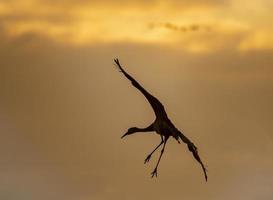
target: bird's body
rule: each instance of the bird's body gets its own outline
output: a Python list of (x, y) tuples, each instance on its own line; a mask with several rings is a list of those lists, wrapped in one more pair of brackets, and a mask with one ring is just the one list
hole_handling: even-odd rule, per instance
[(155, 122), (154, 120), (153, 126), (154, 130), (157, 134), (166, 136), (170, 137), (171, 136), (175, 138), (175, 139), (179, 141), (179, 135), (177, 134), (177, 130), (170, 120), (168, 118), (164, 119), (160, 119), (156, 118)]
[(124, 70), (120, 64), (118, 59), (113, 60), (119, 68), (122, 73), (126, 76), (126, 78), (130, 80), (133, 86), (137, 88), (146, 98), (152, 107), (156, 117), (155, 121), (152, 124), (145, 128), (139, 128), (135, 127), (129, 128), (127, 132), (122, 136), (122, 138), (129, 135), (139, 132), (155, 132), (160, 135), (161, 139), (160, 143), (147, 157), (143, 163), (147, 163), (150, 159), (153, 153), (163, 144), (163, 149), (162, 147), (161, 153), (155, 168), (152, 173), (152, 177), (157, 176), (157, 168), (160, 162), (162, 156), (164, 152), (165, 146), (171, 135), (175, 139), (180, 143), (180, 140), (187, 144), (189, 151), (191, 151), (195, 159), (201, 164), (206, 180), (207, 180), (206, 168), (204, 166), (198, 154), (197, 147), (183, 134), (176, 128), (168, 117), (164, 107), (160, 101), (148, 92), (131, 76)]

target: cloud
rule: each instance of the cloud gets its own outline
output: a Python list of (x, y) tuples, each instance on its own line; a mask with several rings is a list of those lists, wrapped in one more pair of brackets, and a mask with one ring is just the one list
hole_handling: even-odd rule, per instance
[(273, 49), (273, 30), (257, 30), (250, 33), (240, 42), (239, 47), (242, 51), (257, 50)]
[(166, 22), (168, 23), (156, 23), (158, 24), (153, 23), (149, 24), (149, 26), (151, 29), (158, 28), (162, 28), (162, 27), (170, 30), (177, 31), (186, 32), (205, 31), (209, 31), (210, 29), (210, 27), (203, 25), (192, 24), (188, 25), (177, 25), (172, 23)]
[(199, 6), (201, 5), (206, 6), (221, 5), (225, 5), (230, 1), (222, 0), (194, 0), (190, 1), (182, 0), (171, 0), (166, 4), (166, 1), (162, 0), (153, 0), (149, 1), (143, 0), (106, 0), (102, 1), (98, 0), (94, 0), (91, 4), (90, 1), (86, 0), (78, 0), (80, 1), (74, 0), (58, 0), (54, 1), (46, 0), (35, 0), (35, 2), (38, 2), (50, 5), (58, 6), (69, 5), (73, 5), (77, 4), (80, 5), (91, 5), (89, 4), (96, 5), (104, 5), (102, 6), (109, 5), (113, 6), (115, 5), (119, 7), (126, 6), (124, 7), (131, 6), (141, 6), (139, 7), (155, 6), (159, 4), (167, 5), (169, 4), (172, 5), (178, 6), (182, 6), (186, 8), (192, 6)]
[[(256, 7), (246, 8), (254, 14), (247, 18), (241, 16), (242, 2), (226, 1), (192, 1), (189, 3), (185, 1), (149, 1), (149, 3), (142, 1), (129, 1), (125, 4), (123, 0), (117, 1), (107, 1), (103, 3), (99, 1), (90, 2), (85, 0), (82, 0), (77, 3), (73, 0), (69, 1), (44, 1), (40, 0), (20, 1), (13, 0), (0, 2), (0, 22), (2, 29), (9, 38), (18, 38), (24, 35), (35, 35), (40, 36), (69, 45), (84, 46), (97, 43), (107, 43), (124, 42), (158, 44), (167, 45), (186, 50), (192, 53), (209, 53), (220, 50), (226, 50), (233, 48), (239, 51), (246, 51), (250, 49), (262, 50), (272, 47), (271, 32), (268, 28), (269, 24), (265, 22), (273, 17), (270, 10), (266, 9), (267, 4), (263, 1)], [(146, 26), (150, 23), (149, 27)]]

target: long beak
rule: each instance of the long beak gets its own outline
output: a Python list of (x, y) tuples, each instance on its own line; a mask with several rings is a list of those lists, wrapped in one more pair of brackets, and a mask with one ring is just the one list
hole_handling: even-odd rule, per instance
[(128, 132), (126, 132), (121, 138), (121, 139), (128, 135)]

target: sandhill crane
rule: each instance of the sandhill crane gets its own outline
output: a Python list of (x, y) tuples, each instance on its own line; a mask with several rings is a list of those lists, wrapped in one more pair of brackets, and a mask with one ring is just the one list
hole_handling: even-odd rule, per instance
[(158, 160), (156, 166), (151, 174), (152, 179), (155, 175), (157, 178), (157, 169), (164, 151), (167, 142), (170, 136), (171, 136), (180, 143), (179, 138), (183, 142), (187, 144), (189, 150), (193, 155), (196, 160), (201, 164), (202, 169), (204, 173), (205, 179), (207, 182), (207, 171), (200, 158), (196, 147), (193, 142), (192, 142), (174, 126), (168, 117), (163, 105), (157, 98), (153, 96), (148, 92), (131, 76), (126, 72), (120, 64), (118, 59), (114, 59), (115, 64), (116, 64), (120, 71), (124, 74), (126, 78), (130, 80), (133, 86), (135, 87), (145, 96), (152, 107), (156, 117), (155, 121), (152, 124), (145, 128), (141, 128), (133, 127), (128, 129), (128, 131), (120, 138), (139, 132), (155, 132), (160, 135), (161, 139), (160, 143), (147, 157), (144, 162), (146, 164), (150, 159), (153, 153), (163, 144), (163, 148), (162, 149)]

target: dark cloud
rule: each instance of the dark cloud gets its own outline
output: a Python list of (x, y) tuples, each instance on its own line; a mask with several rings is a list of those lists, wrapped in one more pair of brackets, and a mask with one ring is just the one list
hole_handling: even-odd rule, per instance
[(149, 28), (153, 29), (156, 28), (164, 28), (175, 31), (187, 32), (204, 31), (210, 31), (211, 28), (209, 26), (203, 25), (192, 24), (188, 25), (177, 25), (172, 23), (166, 22), (168, 23), (151, 23), (149, 24)]

